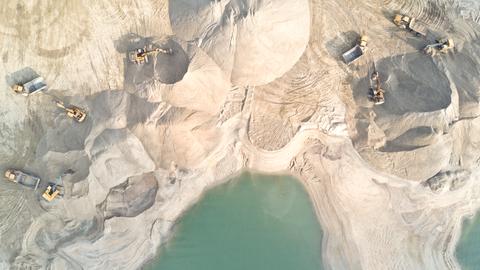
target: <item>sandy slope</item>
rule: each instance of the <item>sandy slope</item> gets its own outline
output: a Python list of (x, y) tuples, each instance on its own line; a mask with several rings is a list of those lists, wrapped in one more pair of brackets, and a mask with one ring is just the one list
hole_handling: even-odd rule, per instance
[[(480, 60), (478, 6), (467, 0), (394, 1), (298, 0), (281, 1), (133, 0), (85, 2), (74, 0), (54, 5), (49, 0), (12, 1), (0, 6), (0, 72), (6, 79), (0, 81), (0, 100), (5, 101), (0, 108), (0, 170), (13, 167), (36, 173), (43, 178), (41, 188), (62, 173), (66, 196), (48, 205), (39, 194), (2, 180), (0, 195), (0, 269), (136, 269), (153, 257), (158, 246), (167, 240), (176, 221), (206, 190), (246, 168), (268, 172), (289, 172), (299, 177), (310, 194), (325, 234), (323, 256), (328, 269), (459, 269), (453, 254), (463, 216), (474, 214), (479, 204), (480, 122), (479, 118)], [(397, 9), (429, 23), (433, 36), (447, 34), (454, 38), (457, 46), (453, 54), (432, 58), (418, 52), (427, 42), (395, 27), (389, 20)], [(43, 94), (29, 97), (16, 96), (7, 88), (11, 83), (31, 78), (36, 73), (43, 75), (51, 88)], [(126, 60), (127, 51), (148, 43), (173, 49), (173, 55), (159, 55), (146, 65), (136, 66)], [(387, 103), (374, 108), (366, 98), (369, 72), (374, 60), (379, 70), (386, 92)], [(360, 31), (370, 36), (369, 53), (349, 68), (338, 60), (340, 55), (354, 43)], [(53, 104), (55, 97), (84, 107), (90, 112), (86, 122), (80, 125), (68, 120)]]

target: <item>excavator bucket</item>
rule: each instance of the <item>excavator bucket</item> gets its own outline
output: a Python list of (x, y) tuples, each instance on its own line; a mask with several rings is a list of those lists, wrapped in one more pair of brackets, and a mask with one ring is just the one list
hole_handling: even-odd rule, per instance
[(57, 101), (55, 102), (57, 107), (64, 109), (65, 109), (65, 107), (64, 103), (60, 101)]
[(171, 55), (173, 54), (173, 50), (170, 48), (166, 49), (158, 48), (156, 50), (161, 53)]

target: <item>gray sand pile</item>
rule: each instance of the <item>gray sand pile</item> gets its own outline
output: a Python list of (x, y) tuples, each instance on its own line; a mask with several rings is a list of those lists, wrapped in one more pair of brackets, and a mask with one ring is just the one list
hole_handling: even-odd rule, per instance
[[(37, 192), (2, 180), (0, 192), (0, 269), (136, 269), (155, 256), (158, 246), (170, 239), (175, 222), (206, 190), (245, 168), (269, 172), (289, 172), (298, 176), (309, 192), (324, 231), (323, 258), (328, 269), (458, 269), (454, 251), (463, 217), (474, 213), (479, 206), (480, 114), (480, 60), (478, 4), (467, 0), (442, 1), (390, 0), (381, 5), (376, 1), (239, 0), (105, 1), (87, 4), (74, 0), (59, 4), (40, 1), (12, 1), (0, 6), (0, 72), (6, 79), (0, 81), (0, 123), (0, 170), (13, 167), (36, 174), (43, 179)], [(396, 11), (418, 18), (428, 24), (431, 31), (425, 39), (395, 27), (391, 20)], [(15, 95), (8, 87), (13, 83), (26, 80), (36, 74), (44, 77), (50, 88), (44, 93), (27, 97)], [(456, 45), (455, 51), (431, 58), (419, 51), (434, 38), (445, 35), (452, 37)], [(127, 51), (146, 45), (172, 49), (173, 54), (158, 54), (142, 65), (130, 64)], [(355, 44), (360, 32), (369, 36), (368, 52), (354, 64), (348, 66), (340, 61), (341, 54)], [(366, 97), (374, 61), (379, 72), (387, 101), (376, 107)], [(55, 98), (85, 108), (88, 113), (85, 123), (75, 123), (54, 105)], [(41, 199), (41, 191), (58, 176), (62, 177), (64, 196), (49, 203)]]

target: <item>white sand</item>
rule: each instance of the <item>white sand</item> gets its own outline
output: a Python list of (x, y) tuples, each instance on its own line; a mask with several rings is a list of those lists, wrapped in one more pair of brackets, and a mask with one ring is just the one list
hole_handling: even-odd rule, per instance
[[(480, 32), (478, 4), (465, 0), (427, 2), (410, 0), (386, 1), (302, 0), (228, 1), (191, 0), (99, 1), (86, 4), (76, 0), (53, 4), (48, 1), (13, 1), (0, 5), (0, 72), (7, 80), (0, 80), (0, 121), (0, 170), (13, 167), (35, 173), (42, 178), (41, 189), (51, 180), (64, 173), (65, 196), (49, 204), (40, 199), (40, 190), (35, 193), (3, 180), (0, 192), (0, 269), (136, 269), (154, 256), (158, 247), (171, 237), (172, 227), (186, 209), (198, 200), (206, 189), (219, 184), (245, 168), (271, 173), (292, 173), (302, 181), (311, 197), (324, 232), (322, 256), (328, 269), (459, 269), (453, 253), (458, 239), (462, 218), (474, 214), (480, 203), (480, 117), (480, 47), (475, 37)], [(452, 36), (456, 44), (455, 52), (432, 59), (418, 52), (427, 42), (393, 26), (390, 20), (396, 10), (419, 18), (429, 24), (433, 33)], [(160, 55), (141, 68), (126, 62), (126, 51), (149, 42), (174, 49), (174, 55)], [(8, 84), (33, 76), (35, 72), (43, 76), (51, 88), (43, 94), (25, 98), (8, 91)], [(386, 91), (386, 103), (375, 108), (366, 98), (369, 69), (375, 59)], [(340, 61), (340, 55), (353, 44), (360, 31), (370, 36), (369, 52), (349, 68)], [(53, 106), (54, 96), (86, 108), (89, 114), (84, 124), (74, 124)]]

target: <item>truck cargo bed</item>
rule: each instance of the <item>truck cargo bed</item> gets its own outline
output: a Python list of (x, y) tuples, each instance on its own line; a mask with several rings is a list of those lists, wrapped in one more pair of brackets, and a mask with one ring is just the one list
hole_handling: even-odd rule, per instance
[(420, 21), (413, 19), (412, 20), (409, 25), (409, 29), (416, 33), (417, 35), (426, 36), (428, 31), (428, 25)]
[(46, 89), (47, 85), (45, 83), (43, 78), (41, 77), (37, 77), (31, 81), (24, 84), (24, 89), (25, 93), (23, 94), (29, 95), (37, 92), (37, 93), (45, 89)]
[(37, 189), (40, 181), (40, 178), (30, 175), (27, 174), (20, 171), (15, 171), (16, 178), (15, 179), (16, 182), (23, 185), (31, 188), (35, 190)]
[(353, 62), (365, 53), (363, 52), (362, 48), (358, 45), (357, 45), (342, 55), (345, 63), (348, 64), (349, 64)]

